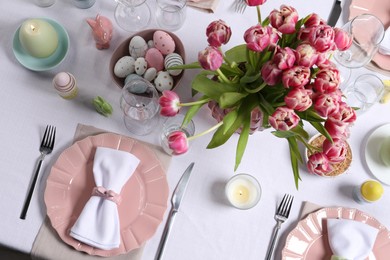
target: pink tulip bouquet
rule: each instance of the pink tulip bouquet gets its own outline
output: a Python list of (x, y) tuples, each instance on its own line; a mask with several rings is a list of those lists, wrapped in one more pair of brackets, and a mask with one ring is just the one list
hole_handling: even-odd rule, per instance
[[(339, 89), (340, 77), (338, 69), (329, 59), (335, 49), (344, 50), (350, 47), (352, 40), (348, 33), (340, 29), (331, 27), (315, 13), (300, 19), (297, 12), (293, 7), (284, 5), (272, 11), (266, 19), (261, 19), (260, 6), (266, 0), (245, 0), (249, 6), (256, 6), (259, 22), (246, 30), (243, 35), (244, 43), (223, 52), (221, 47), (228, 42), (232, 35), (231, 28), (222, 20), (213, 21), (206, 29), (206, 34), (209, 45), (197, 55), (199, 61), (174, 68), (198, 68), (203, 69), (194, 79), (192, 83), (193, 93), (199, 95), (199, 100), (189, 103), (181, 103), (179, 98), (173, 91), (165, 91), (160, 99), (161, 111), (162, 116), (175, 116), (183, 106), (190, 106), (186, 114), (183, 124), (189, 122), (202, 106), (212, 102), (225, 112), (220, 122), (205, 132), (210, 132), (216, 130), (207, 148), (215, 148), (225, 143), (238, 130), (240, 134), (237, 146), (235, 168), (239, 166), (252, 129), (253, 114), (261, 113), (261, 124), (263, 128), (274, 128), (273, 135), (279, 138), (285, 138), (288, 143), (295, 184), (298, 189), (299, 177), (299, 163), (304, 163), (297, 144), (301, 143), (309, 149), (315, 149), (307, 142), (309, 135), (304, 128), (304, 122), (308, 123), (328, 139), (326, 151), (319, 151), (309, 158), (308, 169), (311, 173), (319, 174), (331, 171), (330, 160), (339, 160), (328, 155), (335, 155), (342, 147), (341, 142), (349, 137), (349, 128), (356, 119), (355, 111), (342, 100), (342, 93)], [(204, 132), (189, 138), (184, 134), (174, 133), (169, 139), (170, 146), (177, 154), (185, 152), (188, 148), (188, 140), (204, 134)]]

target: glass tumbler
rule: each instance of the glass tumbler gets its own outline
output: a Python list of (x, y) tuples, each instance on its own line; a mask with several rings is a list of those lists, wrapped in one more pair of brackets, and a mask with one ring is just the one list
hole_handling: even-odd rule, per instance
[(354, 108), (358, 108), (357, 113), (360, 114), (367, 110), (379, 100), (383, 94), (384, 90), (384, 86), (381, 79), (375, 75), (371, 74), (363, 74), (356, 78), (355, 82), (346, 89), (345, 93), (346, 99), (346, 103), (350, 106)]
[(159, 105), (158, 100), (159, 96), (157, 91), (153, 85), (148, 81), (142, 78), (129, 81), (123, 88), (121, 94), (120, 105), (123, 112), (124, 122), (127, 129), (132, 133), (138, 135), (146, 135), (153, 131), (159, 122)]
[(344, 51), (336, 51), (334, 57), (337, 62), (341, 65), (348, 68), (358, 68), (364, 66), (371, 61), (372, 57), (377, 53), (379, 46), (383, 39), (385, 34), (384, 24), (375, 16), (371, 14), (363, 14), (357, 16), (343, 26), (343, 29), (351, 34), (353, 40), (352, 44), (350, 48)]
[(156, 20), (158, 25), (162, 28), (170, 31), (174, 31), (180, 29), (185, 21), (186, 15), (186, 0), (157, 0)]

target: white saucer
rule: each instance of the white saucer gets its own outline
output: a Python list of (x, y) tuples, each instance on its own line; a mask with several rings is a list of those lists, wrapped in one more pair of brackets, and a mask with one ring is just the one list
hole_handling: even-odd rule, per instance
[(373, 176), (375, 176), (378, 180), (387, 185), (390, 185), (390, 167), (386, 166), (382, 161), (379, 153), (381, 145), (385, 139), (385, 138), (390, 136), (390, 123), (383, 125), (374, 130), (368, 138), (366, 143), (365, 152), (365, 157), (367, 165), (369, 169)]

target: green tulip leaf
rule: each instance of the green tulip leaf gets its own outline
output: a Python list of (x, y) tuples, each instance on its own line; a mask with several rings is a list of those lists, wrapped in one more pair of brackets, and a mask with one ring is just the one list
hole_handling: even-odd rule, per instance
[(213, 80), (202, 74), (198, 74), (194, 79), (192, 83), (192, 87), (195, 91), (200, 92), (214, 100), (218, 100), (221, 95), (226, 92), (236, 92), (239, 86), (238, 84), (223, 84), (217, 81)]
[(303, 161), (299, 151), (297, 142), (295, 138), (294, 137), (290, 137), (288, 138), (287, 139), (289, 144), (290, 156), (291, 164), (293, 171), (295, 185), (297, 190), (298, 190), (298, 184), (299, 180), (301, 180), (299, 173), (299, 161)]
[(250, 113), (249, 116), (244, 120), (244, 124), (243, 124), (238, 142), (236, 150), (236, 157), (235, 166), (234, 170), (236, 171), (241, 162), (241, 161), (247, 145), (249, 137), (250, 125), (251, 118), (250, 117)]
[(321, 123), (315, 122), (310, 122), (311, 125), (319, 132), (329, 140), (333, 143), (333, 140), (329, 133)]
[(235, 105), (248, 95), (247, 93), (231, 92), (226, 92), (222, 94), (221, 94), (218, 100), (219, 106), (223, 109), (232, 107)]
[(221, 128), (223, 129), (223, 134), (227, 134), (226, 133), (233, 125), (238, 116), (237, 110), (232, 110), (224, 116), (223, 120), (223, 124)]
[(236, 46), (225, 52), (226, 59), (229, 60), (233, 60), (237, 63), (247, 62), (246, 61), (246, 54), (247, 48), (246, 44), (244, 44)]

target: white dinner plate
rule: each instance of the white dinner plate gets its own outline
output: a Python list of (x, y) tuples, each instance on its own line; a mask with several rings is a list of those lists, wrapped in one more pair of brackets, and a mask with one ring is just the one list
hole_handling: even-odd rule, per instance
[(390, 167), (386, 166), (381, 160), (379, 152), (382, 144), (385, 138), (390, 136), (390, 123), (388, 123), (379, 127), (373, 131), (367, 139), (365, 150), (365, 159), (368, 167), (370, 171), (378, 180), (387, 185), (390, 185)]

